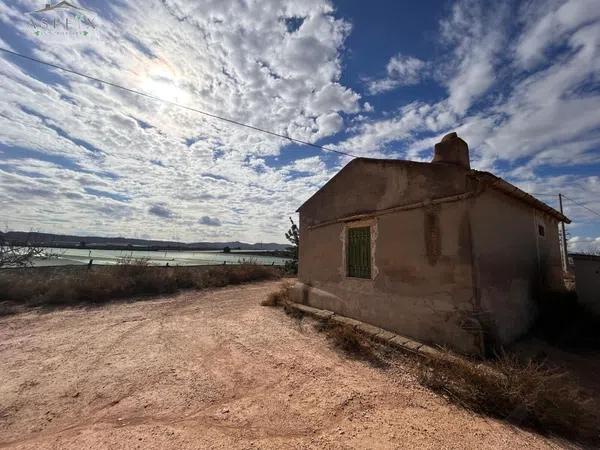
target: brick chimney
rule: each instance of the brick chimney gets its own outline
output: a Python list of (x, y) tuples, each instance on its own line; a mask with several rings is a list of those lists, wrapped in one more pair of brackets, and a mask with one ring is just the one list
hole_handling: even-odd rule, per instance
[(439, 143), (435, 144), (434, 153), (434, 157), (431, 163), (441, 163), (454, 164), (465, 168), (470, 169), (469, 151), (467, 143), (462, 139), (458, 137), (456, 132), (451, 132), (443, 137)]

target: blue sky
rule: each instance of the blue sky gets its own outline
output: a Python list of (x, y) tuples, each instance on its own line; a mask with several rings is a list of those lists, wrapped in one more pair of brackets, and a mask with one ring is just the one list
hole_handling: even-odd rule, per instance
[[(492, 171), (556, 207), (558, 191), (566, 194), (565, 211), (574, 221), (568, 228), (572, 250), (600, 246), (600, 217), (574, 202), (600, 212), (600, 0), (538, 0), (534, 2), (434, 1), (406, 2), (329, 1), (325, 0), (287, 1), (72, 1), (87, 11), (60, 10), (33, 14), (45, 1), (25, 1), (0, 4), (0, 43), (3, 47), (199, 109), (357, 155), (429, 161), (434, 143), (454, 129), (470, 144), (473, 168)], [(185, 240), (281, 241), (291, 213), (350, 160), (238, 127), (2, 54), (0, 60), (0, 205), (3, 228)]]

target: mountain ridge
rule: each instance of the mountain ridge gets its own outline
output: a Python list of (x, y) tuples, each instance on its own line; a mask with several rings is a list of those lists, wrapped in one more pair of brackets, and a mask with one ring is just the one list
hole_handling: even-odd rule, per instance
[(0, 239), (16, 245), (21, 245), (29, 243), (41, 246), (54, 247), (99, 248), (124, 248), (139, 247), (147, 249), (178, 249), (201, 250), (221, 250), (226, 247), (243, 250), (266, 250), (271, 251), (287, 249), (291, 245), (276, 243), (256, 243), (252, 244), (239, 241), (211, 242), (200, 241), (189, 243), (177, 241), (169, 241), (120, 237), (85, 236), (79, 235), (65, 235), (49, 233), (14, 231), (0, 232)]

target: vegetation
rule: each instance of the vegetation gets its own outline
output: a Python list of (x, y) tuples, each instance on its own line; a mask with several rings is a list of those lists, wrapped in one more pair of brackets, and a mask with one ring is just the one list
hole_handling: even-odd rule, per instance
[(299, 242), (300, 238), (299, 233), (299, 229), (290, 216), (291, 227), (285, 234), (286, 239), (293, 245), (289, 248), (288, 255), (290, 261), (286, 262), (285, 266), (287, 273), (297, 274), (298, 270)]
[(275, 307), (278, 306), (283, 306), (291, 302), (291, 285), (287, 283), (282, 286), (280, 290), (270, 293), (268, 297), (260, 303), (263, 306)]
[(76, 270), (55, 269), (51, 270), (0, 270), (0, 302), (3, 302), (3, 313), (7, 314), (28, 307), (58, 305), (97, 304), (107, 302), (114, 299), (144, 295), (172, 293), (180, 289), (201, 289), (255, 281), (279, 278), (280, 274), (276, 268), (250, 264), (204, 267), (159, 267), (149, 265), (147, 261), (123, 259), (116, 267), (99, 266), (88, 270), (80, 268)]
[(594, 407), (591, 399), (585, 395), (572, 377), (566, 372), (547, 367), (543, 364), (531, 360), (521, 361), (515, 356), (504, 353), (495, 359), (484, 364), (460, 357), (453, 356), (448, 353), (441, 353), (438, 357), (428, 358), (419, 367), (419, 379), (421, 383), (455, 403), (469, 410), (508, 421), (517, 425), (532, 428), (544, 434), (553, 434), (591, 444), (600, 442), (600, 432), (598, 428), (600, 417)]
[(43, 248), (30, 244), (21, 246), (17, 246), (12, 243), (5, 240), (2, 234), (0, 234), (0, 268), (7, 267), (23, 267), (30, 266), (34, 258), (43, 254)]

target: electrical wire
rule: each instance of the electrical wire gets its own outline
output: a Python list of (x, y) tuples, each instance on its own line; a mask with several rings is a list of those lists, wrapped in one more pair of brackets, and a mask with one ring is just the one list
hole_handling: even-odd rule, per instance
[(292, 142), (316, 148), (320, 150), (354, 158), (358, 158), (359, 156), (343, 151), (330, 148), (299, 139), (244, 123), (198, 109), (190, 107), (146, 93), (139, 91), (108, 81), (70, 69), (16, 52), (0, 47), (0, 51), (24, 59), (44, 65), (97, 82), (141, 96), (194, 112), (232, 124), (250, 129), (284, 139), (288, 140)]
[[(108, 81), (51, 63), (0, 47), (0, 51), (4, 52), (10, 55), (51, 67), (72, 74), (103, 84), (154, 100), (158, 101), (190, 111), (194, 112), (235, 125), (284, 139), (296, 143), (316, 148), (320, 150), (354, 158), (358, 158), (359, 156), (343, 151), (330, 148), (295, 138), (241, 122), (211, 113), (195, 108), (190, 107), (146, 93), (139, 91)], [(600, 217), (600, 213), (591, 209), (580, 203), (562, 194), (564, 198), (569, 200), (581, 207)], [(542, 196), (553, 196), (556, 194), (542, 193), (531, 193), (531, 195)]]
[(568, 197), (563, 194), (562, 193), (563, 198), (567, 199), (567, 200), (571, 201), (579, 206), (600, 217), (600, 213)]

